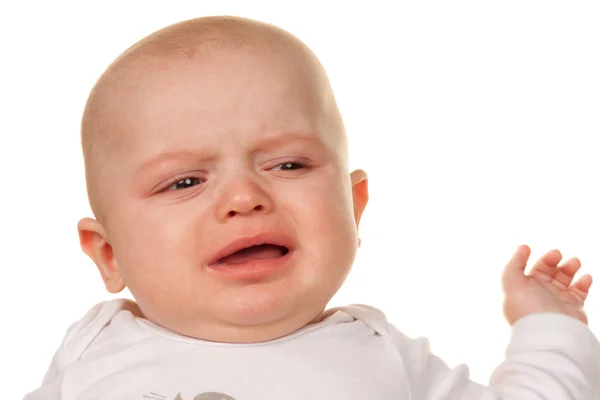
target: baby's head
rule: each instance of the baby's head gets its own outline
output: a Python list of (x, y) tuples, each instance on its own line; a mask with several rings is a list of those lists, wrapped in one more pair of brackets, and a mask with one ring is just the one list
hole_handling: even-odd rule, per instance
[[(256, 342), (284, 336), (315, 320), (348, 276), (358, 245), (357, 226), (367, 202), (367, 181), (363, 171), (349, 172), (344, 128), (328, 79), (319, 61), (303, 43), (285, 31), (263, 23), (232, 17), (211, 17), (182, 22), (152, 34), (125, 51), (99, 79), (88, 100), (82, 122), (82, 138), (89, 198), (96, 219), (83, 219), (78, 226), (83, 250), (96, 263), (109, 291), (116, 294), (127, 286), (147, 319), (181, 334), (213, 341)], [(266, 243), (234, 254), (238, 249)]]

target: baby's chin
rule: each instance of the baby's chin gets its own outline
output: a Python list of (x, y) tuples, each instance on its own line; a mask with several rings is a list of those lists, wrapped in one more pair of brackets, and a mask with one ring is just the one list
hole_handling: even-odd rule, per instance
[[(329, 300), (329, 295), (320, 295), (310, 296), (310, 302), (304, 298), (296, 300), (267, 295), (263, 294), (254, 297), (251, 301), (215, 299), (215, 302), (185, 309), (160, 306), (140, 305), (139, 315), (153, 323), (180, 335), (195, 339), (215, 342), (236, 343), (254, 343), (274, 340), (292, 333), (311, 323), (317, 322)], [(169, 304), (167, 299), (163, 304)], [(323, 300), (314, 301), (319, 298)]]

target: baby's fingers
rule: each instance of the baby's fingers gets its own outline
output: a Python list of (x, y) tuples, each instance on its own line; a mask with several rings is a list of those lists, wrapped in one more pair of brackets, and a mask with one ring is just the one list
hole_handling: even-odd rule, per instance
[(585, 274), (569, 287), (569, 291), (583, 303), (586, 299), (589, 293), (590, 288), (593, 282), (591, 275)]
[(545, 254), (535, 263), (530, 272), (530, 276), (544, 282), (550, 282), (553, 280), (556, 273), (556, 269), (558, 264), (562, 258), (562, 255), (559, 250), (555, 249), (549, 251)]
[(571, 258), (566, 262), (555, 270), (554, 276), (552, 282), (556, 286), (562, 289), (566, 289), (570, 286), (573, 280), (575, 275), (581, 267), (581, 261), (577, 258)]

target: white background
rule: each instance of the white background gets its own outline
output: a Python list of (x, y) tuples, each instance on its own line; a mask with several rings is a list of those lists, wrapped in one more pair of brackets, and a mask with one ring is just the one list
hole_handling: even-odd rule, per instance
[[(272, 22), (299, 36), (316, 52), (329, 72), (350, 136), (352, 167), (365, 168), (370, 176), (371, 200), (361, 228), (363, 243), (353, 273), (331, 304), (366, 303), (382, 308), (399, 328), (411, 336), (429, 336), (433, 350), (451, 365), (467, 362), (476, 381), (486, 382), (494, 367), (501, 361), (510, 332), (501, 312), (500, 272), (519, 243), (531, 245), (534, 259), (555, 246), (567, 257), (580, 256), (586, 271), (600, 276), (599, 230), (600, 38), (600, 7), (598, 2), (513, 1), (491, 2), (483, 1), (312, 2), (222, 1), (16, 2), (0, 5), (0, 171), (1, 337), (0, 345), (2, 398), (17, 399), (37, 387), (68, 326), (99, 301), (110, 299), (94, 266), (79, 249), (75, 223), (89, 214), (79, 139), (80, 115), (90, 88), (107, 65), (126, 47), (155, 30), (175, 22), (204, 15), (233, 14)], [(593, 288), (587, 307), (593, 331), (600, 332), (600, 286)]]

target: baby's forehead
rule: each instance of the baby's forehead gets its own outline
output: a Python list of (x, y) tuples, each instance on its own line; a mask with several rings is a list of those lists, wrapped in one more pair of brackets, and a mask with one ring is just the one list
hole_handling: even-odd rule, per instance
[(216, 60), (186, 61), (175, 60), (168, 66), (155, 66), (151, 73), (139, 74), (138, 67), (122, 69), (101, 101), (98, 123), (104, 125), (102, 131), (128, 136), (139, 130), (144, 123), (152, 130), (178, 130), (188, 128), (192, 125), (201, 130), (204, 136), (219, 136), (224, 131), (238, 129), (244, 119), (250, 126), (244, 128), (251, 131), (257, 129), (254, 125), (260, 125), (266, 135), (272, 135), (272, 131), (300, 131), (312, 130), (317, 127), (307, 125), (307, 121), (315, 125), (321, 120), (324, 109), (332, 100), (322, 90), (321, 81), (304, 71), (296, 71), (283, 65), (276, 69), (267, 59), (257, 63), (247, 59), (242, 68), (237, 55), (232, 58), (223, 55)]

